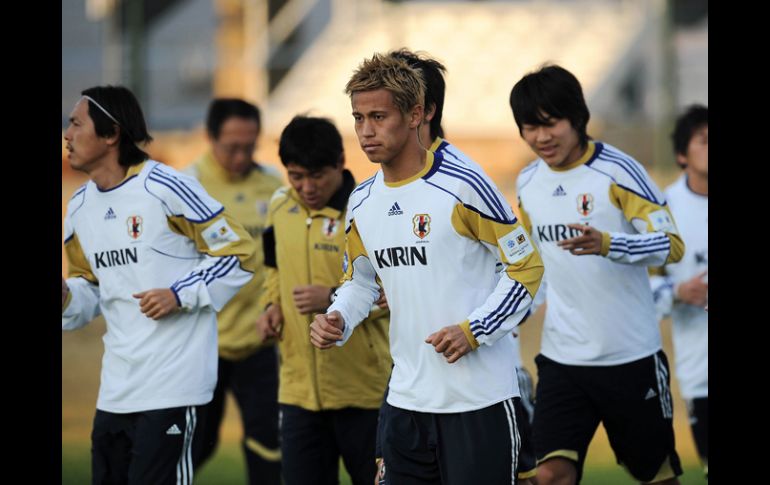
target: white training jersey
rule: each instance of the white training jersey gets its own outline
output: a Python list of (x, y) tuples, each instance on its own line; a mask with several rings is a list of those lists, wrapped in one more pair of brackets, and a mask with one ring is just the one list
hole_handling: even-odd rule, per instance
[[(518, 176), (517, 187), (523, 221), (540, 250), (545, 266), (544, 286), (547, 306), (542, 337), (541, 354), (562, 364), (603, 366), (623, 364), (649, 356), (661, 349), (661, 340), (646, 265), (680, 259), (683, 248), (662, 193), (637, 161), (610, 145), (589, 141), (586, 154), (568, 168), (552, 169), (540, 158), (528, 166)], [(603, 232), (602, 255), (575, 255), (557, 246), (557, 242), (579, 235), (579, 231), (569, 228), (567, 224), (588, 224)]]
[[(542, 263), (535, 247), (495, 185), (476, 165), (427, 151), (427, 163), (422, 171), (409, 179), (396, 184), (385, 184), (381, 170), (353, 190), (348, 206), (344, 283), (337, 291), (337, 298), (328, 311), (339, 310), (345, 322), (344, 343), (378, 297), (377, 277), (382, 281), (391, 311), (390, 344), (394, 364), (387, 403), (399, 408), (423, 412), (444, 413), (464, 412), (484, 408), (519, 394), (513, 355), (515, 351), (511, 332), (527, 313), (542, 276)], [(431, 334), (451, 324), (459, 324), (475, 348), (452, 365), (425, 340)], [(506, 267), (502, 275), (495, 270), (498, 260)]]
[[(479, 172), (483, 173), (483, 169), (472, 159), (456, 146), (450, 143), (441, 137), (437, 137), (430, 148), (430, 151), (442, 153), (443, 158), (459, 164), (466, 164), (471, 167), (473, 167)], [(523, 367), (523, 361), (521, 356), (520, 343), (520, 339), (516, 330), (511, 334), (513, 339), (513, 348), (512, 361), (517, 368)], [(505, 275), (504, 266), (498, 260), (497, 268), (501, 276)], [(536, 308), (532, 307), (530, 313), (534, 313)]]
[[(679, 229), (687, 248), (685, 255), (678, 263), (668, 264), (664, 267), (666, 275), (658, 285), (653, 284), (653, 288), (656, 292), (669, 291), (673, 297), (675, 287), (708, 270), (708, 196), (700, 195), (689, 189), (686, 175), (682, 175), (677, 181), (667, 188), (665, 192)], [(675, 365), (676, 373), (682, 396), (686, 399), (708, 397), (708, 314), (703, 307), (691, 305), (675, 300), (671, 310)]]
[[(216, 312), (253, 276), (254, 244), (242, 227), (227, 216), (221, 204), (209, 196), (197, 181), (155, 161), (148, 161), (129, 169), (126, 179), (116, 187), (102, 192), (92, 180), (78, 189), (69, 201), (65, 221), (65, 244), (70, 268), (67, 283), (71, 291), (62, 314), (62, 329), (69, 330), (83, 326), (102, 313), (107, 323), (97, 408), (114, 414), (204, 404), (211, 400), (217, 377), (217, 343)], [(156, 288), (172, 288), (182, 309), (157, 321), (144, 316), (133, 294)]]

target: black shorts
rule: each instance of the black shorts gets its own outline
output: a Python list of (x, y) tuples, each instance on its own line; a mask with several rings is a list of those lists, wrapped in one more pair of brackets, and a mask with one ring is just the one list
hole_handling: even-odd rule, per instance
[(706, 468), (706, 474), (708, 474), (708, 397), (702, 397), (686, 401), (690, 424), (697, 451), (700, 458)]
[(537, 401), (533, 424), (533, 436), (538, 464), (555, 457), (567, 458), (575, 462), (580, 480), (588, 446), (600, 422), (604, 425), (618, 463), (624, 466), (635, 479), (645, 482), (682, 475), (681, 465), (674, 446), (673, 415), (668, 362), (662, 350), (651, 356), (629, 363), (611, 366), (577, 366), (560, 364), (542, 355), (535, 358), (538, 369)]
[(92, 481), (93, 485), (121, 483), (130, 485), (149, 484), (193, 484), (193, 468), (191, 456), (191, 445), (196, 423), (196, 406), (190, 406), (121, 414), (113, 413), (97, 410), (95, 415), (92, 436)]
[(445, 485), (477, 483), (492, 484), (516, 484), (519, 465), (519, 451), (521, 440), (517, 425), (520, 414), (514, 409), (521, 406), (517, 397), (478, 410), (459, 413), (423, 413), (390, 406), (388, 410), (382, 438), (382, 449), (389, 483), (401, 485), (422, 484), (441, 484)]

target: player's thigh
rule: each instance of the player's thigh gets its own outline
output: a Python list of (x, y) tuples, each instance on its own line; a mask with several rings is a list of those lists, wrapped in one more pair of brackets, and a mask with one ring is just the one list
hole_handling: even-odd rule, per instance
[(129, 485), (150, 484), (191, 484), (193, 480), (193, 468), (191, 446), (197, 421), (197, 411), (195, 406), (187, 406), (140, 412), (137, 417), (132, 448), (132, 456), (129, 472)]

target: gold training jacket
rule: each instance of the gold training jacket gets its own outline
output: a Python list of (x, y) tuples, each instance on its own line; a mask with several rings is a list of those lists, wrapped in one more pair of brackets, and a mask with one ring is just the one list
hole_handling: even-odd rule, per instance
[(271, 201), (268, 212), (268, 226), (264, 235), (265, 264), (267, 272), (261, 304), (263, 309), (270, 304), (280, 304), (284, 320), (279, 348), (281, 359), (280, 367), (279, 402), (314, 411), (353, 407), (376, 409), (380, 407), (391, 369), (391, 361), (388, 341), (389, 311), (374, 309), (345, 346), (322, 350), (313, 347), (310, 341), (309, 326), (313, 319), (313, 314), (301, 315), (293, 302), (292, 292), (295, 287), (306, 285), (338, 286), (343, 275), (342, 265), (345, 245), (344, 215), (348, 198), (355, 185), (352, 174), (345, 169), (343, 186), (333, 196), (326, 207), (314, 211), (304, 205), (295, 190), (288, 188), (277, 189)]
[(243, 360), (261, 347), (262, 343), (254, 324), (264, 308), (258, 304), (263, 285), (264, 271), (262, 264), (262, 232), (266, 226), (267, 212), (270, 197), (282, 184), (279, 175), (275, 169), (256, 164), (243, 176), (234, 177), (221, 167), (210, 152), (189, 167), (186, 172), (199, 180), (209, 194), (224, 205), (232, 217), (241, 223), (254, 240), (257, 248), (257, 265), (253, 279), (242, 288), (217, 315), (219, 356), (229, 360)]

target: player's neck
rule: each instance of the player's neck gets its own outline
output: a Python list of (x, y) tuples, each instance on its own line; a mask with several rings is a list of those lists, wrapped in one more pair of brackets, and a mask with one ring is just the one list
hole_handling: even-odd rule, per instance
[(688, 188), (693, 192), (699, 195), (708, 196), (708, 178), (709, 177), (691, 173), (687, 173), (687, 177), (686, 180)]
[(128, 169), (128, 168), (118, 163), (117, 158), (109, 158), (92, 169), (88, 173), (89, 178), (95, 183), (100, 190), (108, 190), (117, 186), (125, 179)]
[(427, 152), (424, 148), (417, 144), (415, 139), (415, 143), (408, 143), (400, 153), (392, 160), (382, 165), (384, 181), (389, 184), (395, 184), (407, 180), (416, 175), (425, 168), (427, 157)]

